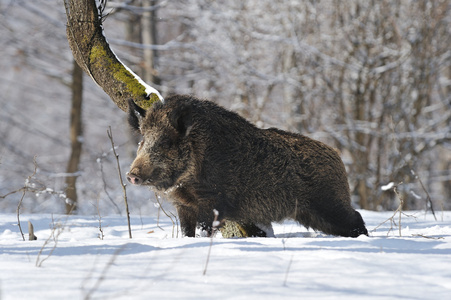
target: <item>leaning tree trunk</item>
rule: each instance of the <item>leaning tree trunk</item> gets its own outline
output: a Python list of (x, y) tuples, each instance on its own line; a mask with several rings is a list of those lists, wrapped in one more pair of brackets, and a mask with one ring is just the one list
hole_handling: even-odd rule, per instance
[(121, 110), (126, 111), (128, 107), (127, 100), (132, 98), (141, 108), (148, 109), (156, 101), (163, 99), (158, 91), (148, 85), (119, 60), (110, 48), (103, 33), (102, 20), (102, 16), (103, 6), (96, 7), (96, 0), (65, 0), (65, 4), (67, 19), (67, 37), (74, 57), (78, 64), (110, 97)]

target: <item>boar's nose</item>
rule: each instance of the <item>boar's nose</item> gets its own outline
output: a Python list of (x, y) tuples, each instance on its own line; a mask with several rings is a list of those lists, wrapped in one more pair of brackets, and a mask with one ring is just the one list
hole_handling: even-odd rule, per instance
[(139, 177), (135, 175), (129, 173), (125, 174), (127, 175), (127, 180), (131, 183), (135, 185), (141, 185), (143, 182), (143, 180)]

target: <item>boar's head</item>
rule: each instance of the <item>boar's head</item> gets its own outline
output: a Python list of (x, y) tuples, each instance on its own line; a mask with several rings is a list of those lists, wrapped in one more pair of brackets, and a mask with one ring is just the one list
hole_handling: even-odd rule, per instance
[(147, 112), (138, 106), (131, 100), (129, 100), (129, 123), (131, 127), (142, 135), (142, 140), (139, 144), (136, 157), (131, 166), (130, 170), (127, 174), (127, 180), (131, 183), (137, 185), (146, 185), (154, 187), (158, 190), (166, 190), (175, 185), (182, 176), (188, 172), (190, 159), (190, 152), (189, 134), (192, 124), (192, 119), (191, 106), (181, 101), (165, 101), (165, 103), (155, 103)]

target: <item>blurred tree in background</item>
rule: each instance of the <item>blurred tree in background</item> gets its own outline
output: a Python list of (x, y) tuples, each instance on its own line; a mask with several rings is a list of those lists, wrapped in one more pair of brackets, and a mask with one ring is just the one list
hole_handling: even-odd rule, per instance
[[(273, 126), (305, 134), (339, 148), (347, 168), (355, 206), (367, 209), (383, 210), (397, 208), (398, 200), (392, 191), (382, 191), (381, 186), (394, 181), (404, 199), (406, 209), (424, 209), (428, 192), (436, 208), (451, 209), (451, 3), (447, 1), (408, 0), (361, 1), (271, 1), (267, 0), (231, 1), (192, 0), (176, 1), (109, 1), (106, 11), (110, 13), (104, 22), (105, 33), (110, 44), (122, 61), (163, 94), (185, 93), (212, 100), (239, 113), (262, 128)], [(64, 8), (57, 0), (25, 1), (0, 0), (0, 42), (5, 46), (0, 49), (0, 82), (3, 92), (0, 98), (0, 196), (20, 186), (33, 169), (33, 156), (37, 154), (39, 167), (38, 179), (54, 190), (64, 190), (64, 177), (59, 176), (64, 170), (70, 148), (68, 119), (70, 108), (71, 54), (66, 42)], [(122, 113), (93, 82), (85, 81), (83, 119), (86, 123), (83, 144), (85, 151), (80, 163), (81, 175), (78, 179), (80, 212), (91, 212), (96, 198), (104, 199), (104, 209), (118, 212), (113, 203), (120, 203), (121, 188), (108, 170), (114, 168), (105, 129), (111, 124), (119, 145), (133, 145)], [(61, 212), (64, 206), (58, 196), (49, 195), (31, 196), (25, 210), (31, 211)], [(127, 189), (133, 194), (134, 211), (150, 212), (155, 210), (149, 200), (149, 193), (140, 189)], [(1, 200), (1, 211), (14, 211), (17, 200), (11, 197)], [(121, 158), (125, 170), (130, 162), (129, 150), (123, 146)]]
[(70, 126), (70, 131), (71, 151), (66, 170), (65, 192), (66, 198), (65, 210), (66, 214), (71, 214), (76, 212), (78, 200), (76, 185), (76, 181), (79, 174), (79, 166), (82, 152), (83, 138), (82, 110), (83, 96), (83, 71), (74, 60), (73, 62), (72, 82), (71, 89), (72, 97), (71, 97)]

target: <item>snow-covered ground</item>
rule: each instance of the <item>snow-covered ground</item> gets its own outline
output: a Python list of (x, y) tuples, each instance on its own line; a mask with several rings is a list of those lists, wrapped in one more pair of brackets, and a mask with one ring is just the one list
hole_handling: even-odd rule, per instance
[[(27, 220), (33, 223), (38, 241), (22, 241), (15, 214), (0, 214), (0, 299), (213, 299), (331, 299), (451, 299), (451, 212), (438, 212), (436, 222), (430, 213), (418, 212), (401, 217), (401, 237), (397, 225), (387, 221), (394, 213), (361, 211), (371, 233), (371, 237), (362, 236), (356, 239), (328, 236), (310, 231), (290, 221), (280, 224), (273, 224), (276, 238), (223, 239), (220, 235), (212, 239), (204, 237), (192, 238), (172, 237), (173, 226), (169, 218), (160, 219), (158, 228), (156, 217), (131, 216), (133, 238), (129, 239), (126, 218), (122, 216), (102, 217), (101, 222), (104, 238), (100, 240), (99, 219), (95, 216), (20, 215), (23, 232), (28, 233)], [(209, 263), (205, 266), (210, 250)]]

